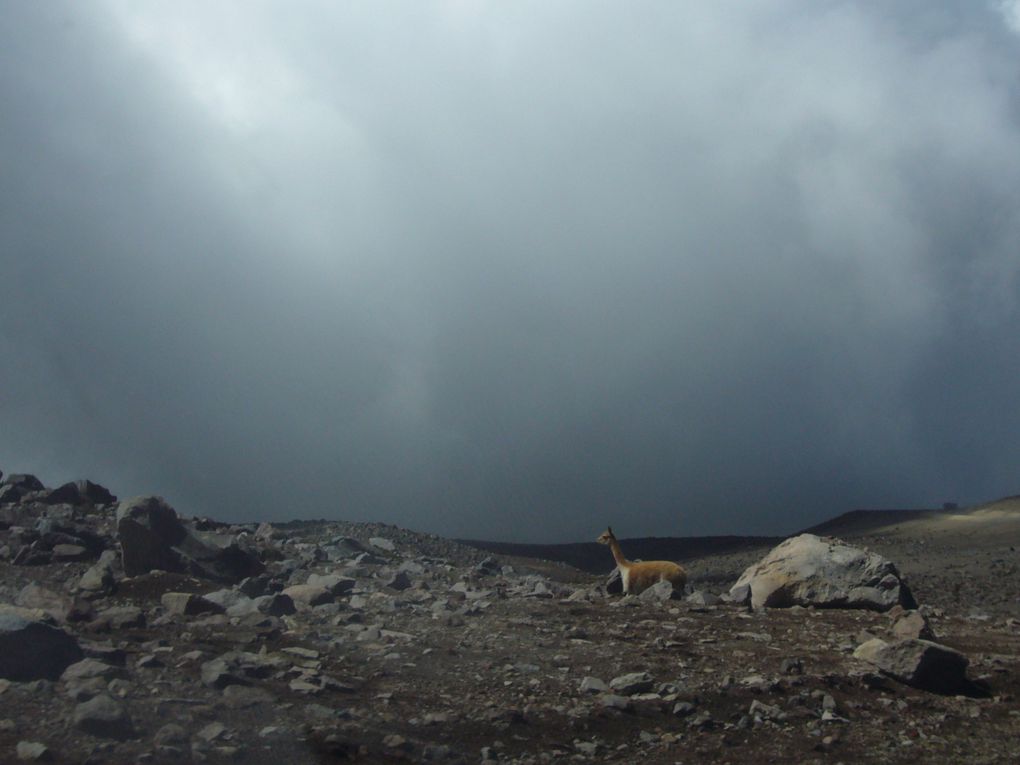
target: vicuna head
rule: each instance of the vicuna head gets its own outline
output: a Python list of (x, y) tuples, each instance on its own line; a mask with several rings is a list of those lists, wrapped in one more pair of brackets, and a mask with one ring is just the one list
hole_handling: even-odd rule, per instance
[(600, 544), (607, 545), (611, 543), (611, 541), (615, 540), (615, 536), (612, 531), (611, 527), (607, 527), (607, 530), (598, 537), (596, 541)]

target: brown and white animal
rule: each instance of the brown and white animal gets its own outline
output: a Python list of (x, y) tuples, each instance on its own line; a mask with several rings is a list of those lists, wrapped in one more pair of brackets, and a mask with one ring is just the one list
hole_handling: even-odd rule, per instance
[(668, 581), (672, 583), (674, 590), (682, 591), (687, 581), (687, 573), (684, 568), (675, 563), (667, 561), (655, 561), (633, 562), (626, 559), (610, 526), (596, 541), (609, 546), (621, 575), (624, 594), (638, 594), (649, 587), (661, 581)]

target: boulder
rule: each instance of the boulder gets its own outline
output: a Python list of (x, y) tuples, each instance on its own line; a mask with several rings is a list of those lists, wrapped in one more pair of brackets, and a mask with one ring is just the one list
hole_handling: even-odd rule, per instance
[(42, 500), (47, 504), (61, 504), (80, 505), (85, 504), (98, 505), (111, 504), (117, 501), (116, 497), (104, 487), (87, 480), (66, 483), (49, 492)]
[(176, 511), (160, 497), (138, 497), (120, 503), (117, 512), (117, 535), (121, 546), (124, 571), (130, 577), (156, 570), (184, 573), (215, 581), (234, 583), (260, 572), (265, 568), (256, 557), (232, 542), (222, 546), (212, 544), (188, 530), (178, 517)]
[(0, 612), (0, 678), (22, 682), (40, 679), (57, 680), (68, 666), (83, 659), (84, 653), (75, 638), (55, 626), (11, 612)]
[(966, 656), (952, 648), (926, 640), (910, 639), (889, 643), (877, 638), (862, 643), (854, 652), (854, 657), (876, 666), (882, 673), (913, 687), (940, 693), (952, 694), (965, 692), (972, 686), (965, 673), (969, 662)]
[(882, 557), (832, 538), (823, 538), (810, 534), (803, 534), (784, 541), (759, 562), (746, 570), (729, 592), (734, 599), (749, 585), (753, 608), (803, 606), (854, 608), (887, 611), (897, 605), (910, 609), (916, 605), (912, 595), (900, 578), (895, 566)]
[(72, 723), (75, 728), (94, 736), (119, 740), (126, 740), (135, 736), (134, 726), (122, 702), (116, 701), (106, 694), (102, 694), (77, 705), (73, 714)]
[(114, 566), (117, 559), (116, 551), (106, 550), (100, 556), (99, 560), (83, 573), (78, 585), (78, 589), (92, 593), (101, 593), (111, 591), (115, 584)]

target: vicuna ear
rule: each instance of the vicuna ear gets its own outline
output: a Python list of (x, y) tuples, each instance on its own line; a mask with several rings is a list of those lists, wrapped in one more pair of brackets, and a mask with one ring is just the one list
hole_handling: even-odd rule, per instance
[(610, 535), (614, 535), (613, 534), (611, 527), (607, 527), (607, 530)]

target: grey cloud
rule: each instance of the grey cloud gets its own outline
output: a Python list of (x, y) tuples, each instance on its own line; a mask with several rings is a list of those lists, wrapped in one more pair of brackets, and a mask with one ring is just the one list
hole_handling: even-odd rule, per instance
[(0, 305), (0, 346), (5, 360), (0, 468), (34, 470), (52, 482), (88, 475), (122, 493), (159, 491), (183, 511), (233, 519), (303, 517), (375, 518), (451, 535), (541, 540), (584, 539), (608, 521), (628, 534), (782, 533), (851, 507), (981, 500), (1015, 491), (1018, 267), (1020, 132), (1017, 85), (1007, 74), (1020, 42), (991, 5), (788, 2), (680, 7), (654, 2), (629, 11), (585, 4), (358, 6), (306, 3), (284, 13), (275, 5), (8, 5), (0, 49), (0, 92), (12, 108), (0, 124), (0, 227), (6, 294)]

